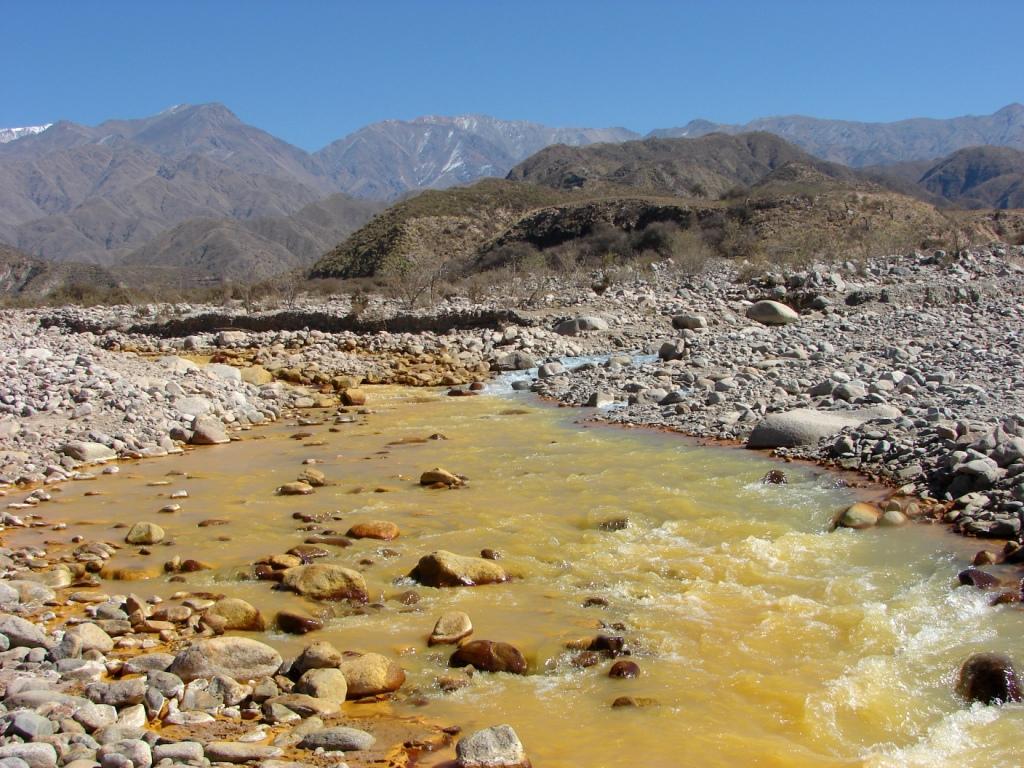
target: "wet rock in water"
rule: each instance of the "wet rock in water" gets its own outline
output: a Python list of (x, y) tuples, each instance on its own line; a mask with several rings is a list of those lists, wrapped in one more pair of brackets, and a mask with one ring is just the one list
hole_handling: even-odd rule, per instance
[(341, 702), (345, 700), (348, 692), (347, 681), (343, 672), (336, 668), (316, 668), (305, 671), (296, 684), (294, 691), (301, 694), (306, 694), (316, 698), (327, 699)]
[(322, 471), (310, 468), (307, 468), (301, 472), (295, 481), (307, 484), (313, 487), (323, 487), (327, 483), (325, 474)]
[(989, 565), (999, 563), (999, 558), (997, 554), (989, 550), (981, 550), (976, 553), (972, 561), (973, 566)]
[(246, 601), (236, 598), (224, 598), (219, 600), (207, 610), (206, 615), (219, 617), (223, 622), (223, 630), (228, 631), (263, 631), (266, 627), (266, 622), (259, 610)]
[(770, 300), (763, 300), (755, 303), (748, 309), (746, 314), (748, 318), (765, 325), (784, 325), (799, 321), (799, 316), (796, 311), (784, 304)]
[(126, 543), (137, 545), (151, 545), (161, 542), (165, 537), (165, 533), (161, 526), (154, 523), (141, 521), (134, 524), (130, 529), (125, 538)]
[(358, 751), (371, 749), (376, 742), (375, 737), (366, 731), (349, 727), (339, 726), (316, 731), (305, 735), (298, 746), (303, 749), (311, 750), (320, 749), (327, 751)]
[(610, 706), (614, 709), (625, 708), (643, 708), (657, 705), (656, 699), (645, 697), (621, 696), (615, 699)]
[(968, 701), (992, 704), (1021, 701), (1021, 682), (1010, 658), (1001, 653), (977, 653), (970, 656), (961, 668), (957, 685), (957, 692)]
[(490, 548), (483, 548), (480, 553), (480, 557), (489, 560), (499, 560), (503, 558), (501, 552)]
[(459, 768), (528, 768), (529, 762), (523, 746), (513, 728), (508, 725), (498, 725), (474, 733), (461, 739), (456, 746), (456, 763)]
[(340, 651), (333, 645), (326, 641), (318, 641), (308, 645), (296, 659), (292, 666), (292, 672), (300, 675), (309, 669), (338, 668), (344, 659)]
[(607, 532), (613, 532), (625, 530), (630, 526), (630, 522), (628, 518), (616, 518), (604, 521), (598, 524), (598, 529)]
[(984, 589), (999, 586), (1001, 582), (997, 577), (977, 568), (972, 567), (964, 570), (958, 573), (958, 580), (961, 585), (968, 585)]
[(761, 479), (761, 483), (765, 485), (778, 485), (787, 484), (787, 479), (785, 474), (782, 470), (774, 469), (766, 473)]
[(288, 589), (315, 600), (349, 600), (355, 602), (365, 602), (369, 599), (366, 584), (362, 575), (355, 571), (334, 564), (312, 564), (290, 568), (284, 571), (282, 583)]
[(449, 644), (454, 644), (473, 633), (473, 628), (470, 618), (466, 613), (459, 611), (451, 611), (444, 614), (438, 619), (428, 640), (428, 645)]
[(441, 587), (473, 586), (505, 582), (509, 577), (503, 568), (491, 560), (456, 555), (450, 552), (439, 550), (421, 558), (409, 576), (424, 586)]
[(276, 489), (276, 493), (283, 496), (298, 495), (308, 495), (314, 492), (313, 486), (308, 483), (299, 481), (294, 481), (283, 484)]
[(355, 539), (362, 539), (366, 538), (387, 541), (393, 540), (398, 537), (400, 533), (399, 528), (396, 524), (388, 521), (367, 521), (351, 526), (346, 535)]
[(847, 508), (840, 516), (837, 522), (837, 526), (855, 529), (863, 529), (872, 527), (876, 525), (881, 517), (881, 512), (875, 505), (859, 502)]
[(619, 660), (614, 663), (609, 670), (608, 676), (611, 678), (618, 678), (622, 679), (635, 678), (640, 675), (640, 667), (634, 662), (626, 660)]
[(907, 524), (909, 521), (907, 517), (902, 511), (894, 509), (888, 509), (883, 512), (878, 524), (884, 527), (899, 527)]
[(355, 699), (389, 693), (399, 689), (404, 684), (406, 677), (405, 673), (399, 665), (392, 660), (382, 655), (374, 653), (346, 655), (339, 667), (346, 679), (348, 688), (347, 699)]
[(342, 404), (349, 407), (366, 405), (367, 396), (364, 390), (356, 388), (347, 388), (341, 394), (341, 400)]
[(462, 478), (440, 467), (436, 467), (421, 474), (420, 481), (420, 485), (426, 486), (441, 485), (452, 487), (462, 486), (464, 482)]
[(289, 634), (303, 635), (323, 628), (323, 622), (315, 617), (300, 613), (296, 611), (286, 610), (278, 613), (276, 617), (276, 625), (282, 631)]
[(449, 665), (455, 667), (473, 666), (477, 670), (489, 672), (504, 672), (523, 675), (527, 670), (527, 663), (525, 658), (519, 650), (510, 644), (496, 641), (478, 640), (468, 642), (457, 649), (450, 658)]
[(188, 442), (194, 445), (215, 445), (229, 443), (230, 439), (221, 425), (211, 419), (202, 418), (197, 421), (190, 438)]
[(277, 651), (265, 644), (248, 638), (236, 637), (217, 637), (196, 642), (192, 646), (176, 655), (168, 670), (187, 683), (199, 678), (207, 678), (220, 674), (240, 681), (274, 676), (283, 662)]

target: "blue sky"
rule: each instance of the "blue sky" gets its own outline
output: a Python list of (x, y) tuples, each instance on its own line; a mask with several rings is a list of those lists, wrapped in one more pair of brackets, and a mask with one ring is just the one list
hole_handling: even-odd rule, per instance
[(1024, 22), (1023, 0), (971, 3), (942, 0), (836, 1), (575, 2), (432, 0), (384, 2), (240, 1), (115, 2), (46, 0), (3, 3), (3, 77), (0, 81), (0, 127), (36, 124), (63, 118), (92, 125), (107, 118), (145, 116), (177, 103), (223, 102), (244, 120), (307, 149), (315, 149), (369, 122), (429, 114), (481, 113), (558, 125), (625, 126), (641, 131), (682, 124), (695, 117), (737, 123), (759, 116), (785, 114), (867, 120), (988, 113), (1024, 97), (1019, 41)]

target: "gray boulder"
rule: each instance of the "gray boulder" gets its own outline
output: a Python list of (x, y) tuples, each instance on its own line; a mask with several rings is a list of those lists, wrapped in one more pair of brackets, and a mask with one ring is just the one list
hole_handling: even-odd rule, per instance
[(769, 414), (756, 426), (749, 436), (746, 447), (753, 449), (792, 447), (803, 445), (814, 445), (821, 439), (835, 435), (845, 428), (858, 426), (872, 417), (862, 412), (846, 411), (842, 412), (822, 411), (801, 408), (781, 413)]
[(25, 647), (30, 648), (51, 648), (52, 643), (40, 628), (21, 617), (9, 614), (0, 614), (0, 633), (9, 638), (11, 648)]
[(603, 331), (609, 328), (608, 322), (599, 317), (593, 316), (581, 316), (576, 318), (566, 320), (559, 323), (554, 327), (554, 331), (560, 335), (571, 336), (576, 336), (583, 332), (594, 331)]
[(82, 441), (73, 441), (64, 445), (61, 450), (63, 454), (79, 461), (90, 463), (107, 461), (116, 458), (117, 454), (114, 450), (98, 442)]
[(320, 748), (326, 751), (353, 751), (364, 750), (372, 748), (376, 741), (375, 737), (366, 731), (348, 727), (334, 727), (307, 734), (299, 744), (301, 748), (311, 750)]
[(784, 304), (770, 300), (764, 300), (754, 303), (747, 311), (747, 318), (765, 325), (784, 325), (799, 321), (799, 316), (796, 311)]
[(475, 732), (459, 741), (456, 748), (457, 764), (460, 768), (522, 768), (529, 764), (524, 748), (513, 728), (508, 725), (499, 725)]
[(278, 652), (266, 644), (248, 638), (236, 637), (217, 637), (197, 642), (177, 655), (167, 671), (178, 676), (187, 683), (198, 678), (209, 678), (221, 673), (238, 681), (275, 676), (283, 660)]

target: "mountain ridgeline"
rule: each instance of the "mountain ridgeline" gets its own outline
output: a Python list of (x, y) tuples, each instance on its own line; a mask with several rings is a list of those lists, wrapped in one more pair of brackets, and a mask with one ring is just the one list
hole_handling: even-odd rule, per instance
[[(695, 121), (682, 128), (653, 132), (645, 138), (624, 128), (560, 128), (481, 116), (431, 117), (371, 124), (311, 154), (245, 123), (221, 104), (181, 105), (151, 117), (85, 126), (67, 122), (5, 132), (0, 148), (0, 240), (29, 260), (94, 265), (85, 275), (127, 275), (185, 285), (199, 281), (248, 281), (312, 267), (316, 275), (367, 276), (396, 255), (447, 247), (462, 258), (483, 258), (481, 249), (516, 239), (555, 243), (559, 225), (572, 234), (603, 223), (629, 229), (651, 217), (636, 201), (657, 198), (668, 220), (685, 220), (677, 211), (719, 211), (730, 197), (758, 195), (760, 204), (809, 190), (838, 196), (840, 190), (944, 207), (1012, 208), (1024, 206), (1024, 106), (1013, 104), (989, 116), (887, 123), (854, 123), (803, 118), (767, 118), (739, 127)], [(545, 236), (529, 235), (523, 222), (544, 220)], [(541, 214), (545, 210), (566, 211), (576, 205), (573, 216)]]

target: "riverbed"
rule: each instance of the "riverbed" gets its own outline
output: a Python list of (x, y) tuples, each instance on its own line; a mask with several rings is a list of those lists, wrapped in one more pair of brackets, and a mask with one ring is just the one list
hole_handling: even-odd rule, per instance
[[(999, 650), (1024, 659), (1020, 609), (988, 606), (989, 595), (954, 583), (978, 544), (927, 525), (831, 531), (834, 514), (856, 499), (855, 492), (813, 467), (785, 465), (743, 450), (700, 446), (673, 434), (582, 424), (579, 411), (546, 406), (527, 395), (446, 398), (443, 392), (371, 387), (370, 411), (338, 425), (326, 411), (319, 425), (284, 423), (243, 433), (243, 440), (159, 460), (122, 465), (119, 474), (66, 485), (39, 509), (45, 520), (68, 522), (66, 530), (39, 528), (9, 534), (10, 542), (62, 548), (75, 535), (123, 542), (123, 524), (145, 519), (163, 526), (169, 539), (145, 555), (128, 546), (115, 556), (110, 567), (152, 573), (149, 581), (104, 583), (108, 592), (171, 595), (180, 590), (208, 591), (247, 599), (271, 619), (277, 610), (299, 606), (328, 620), (325, 630), (299, 638), (271, 630), (258, 638), (293, 653), (318, 638), (342, 648), (375, 651), (397, 658), (409, 677), (391, 706), (396, 713), (422, 715), (469, 731), (503, 722), (514, 726), (536, 768), (579, 766), (962, 766), (1018, 763), (1024, 706), (969, 707), (953, 692), (957, 668), (972, 651)], [(367, 608), (316, 604), (248, 577), (253, 562), (301, 543), (312, 534), (371, 520), (394, 521), (402, 535), (392, 542), (361, 540), (331, 551), (328, 560), (362, 571), (372, 593)], [(527, 676), (477, 674), (459, 691), (443, 692), (438, 679), (463, 673), (446, 667), (452, 648), (425, 643), (437, 616), (452, 609), (472, 617), (475, 638), (510, 642), (526, 654)], [(512, 582), (476, 588), (431, 589), (406, 578), (420, 556), (439, 549), (477, 556), (484, 547), (498, 551)], [(567, 645), (599, 634), (620, 635), (642, 674), (636, 679), (609, 679), (610, 658), (580, 669)], [(309, 460), (331, 483), (308, 496), (275, 496), (275, 488), (296, 478)], [(469, 478), (464, 488), (443, 491), (418, 486), (420, 473), (437, 465)], [(170, 583), (160, 568), (176, 554), (214, 566)], [(180, 490), (188, 491), (176, 513), (157, 512)], [(782, 467), (786, 485), (763, 485), (765, 472)], [(612, 701), (624, 695), (645, 706), (612, 708)], [(293, 514), (326, 515), (319, 523), (304, 523)]]

